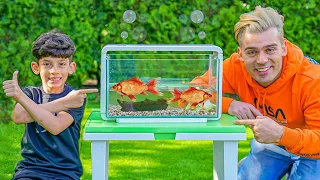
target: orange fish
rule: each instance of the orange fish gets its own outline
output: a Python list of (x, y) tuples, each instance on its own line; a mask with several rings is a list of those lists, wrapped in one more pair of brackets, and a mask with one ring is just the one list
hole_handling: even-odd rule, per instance
[[(194, 85), (197, 86), (201, 86), (208, 87), (209, 85), (209, 71), (207, 71), (207, 72), (202, 75), (203, 76), (198, 76), (193, 79), (193, 80), (189, 83)], [(212, 83), (213, 89), (216, 85), (216, 77), (214, 76), (212, 76)]]
[(194, 108), (199, 104), (202, 104), (202, 106), (204, 102), (212, 97), (213, 96), (205, 91), (197, 89), (193, 87), (189, 87), (188, 89), (182, 92), (181, 92), (175, 88), (174, 87), (174, 91), (172, 93), (174, 97), (170, 100), (168, 100), (168, 103), (172, 103), (178, 101), (179, 105), (180, 103), (185, 104), (191, 104), (191, 107)]
[(151, 80), (146, 84), (137, 77), (135, 77), (128, 80), (121, 81), (121, 82), (113, 86), (112, 85), (112, 89), (119, 93), (121, 96), (122, 99), (124, 97), (122, 96), (127, 96), (133, 101), (137, 100), (136, 99), (135, 95), (141, 94), (143, 95), (147, 95), (146, 91), (147, 92), (148, 91), (153, 94), (160, 96), (164, 95), (162, 93), (157, 91), (156, 86), (156, 80), (158, 79), (153, 79)]

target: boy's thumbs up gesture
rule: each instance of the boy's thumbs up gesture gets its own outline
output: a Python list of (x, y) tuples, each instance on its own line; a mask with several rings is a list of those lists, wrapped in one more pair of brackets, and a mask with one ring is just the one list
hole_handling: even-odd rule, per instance
[(23, 93), (18, 84), (18, 72), (20, 71), (15, 71), (13, 74), (12, 80), (7, 80), (3, 82), (3, 86), (4, 92), (5, 92), (7, 97), (12, 97), (16, 100), (20, 99), (19, 98)]
[[(98, 92), (98, 89), (81, 89), (79, 90), (75, 90), (71, 91), (68, 95), (62, 98), (63, 103), (65, 107), (65, 108), (69, 109), (70, 108), (78, 108), (82, 106), (87, 93), (91, 93)], [(5, 92), (7, 97), (13, 97), (18, 103), (24, 94), (20, 88), (18, 84), (18, 71), (16, 71), (13, 73), (12, 80), (7, 80), (3, 82), (3, 86), (4, 92)]]

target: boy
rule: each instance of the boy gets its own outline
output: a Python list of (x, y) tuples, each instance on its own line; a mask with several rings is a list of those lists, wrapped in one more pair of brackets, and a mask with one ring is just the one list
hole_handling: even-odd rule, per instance
[(14, 71), (12, 80), (3, 81), (3, 88), (6, 96), (11, 97), (17, 102), (12, 113), (12, 119), (17, 124), (25, 124), (25, 131), (21, 143), (21, 153), (24, 159), (17, 164), (13, 180), (49, 179), (78, 180), (82, 174), (82, 167), (79, 155), (78, 142), (80, 136), (81, 120), (84, 113), (86, 93), (97, 92), (97, 89), (73, 90), (69, 85), (65, 84), (68, 76), (74, 73), (76, 68), (76, 63), (72, 61), (75, 50), (74, 42), (66, 35), (54, 30), (39, 36), (34, 43), (32, 49), (33, 56), (36, 58), (36, 62), (31, 62), (31, 68), (35, 75), (40, 75), (42, 83), (41, 87), (28, 87), (21, 90), (18, 84), (18, 71)]

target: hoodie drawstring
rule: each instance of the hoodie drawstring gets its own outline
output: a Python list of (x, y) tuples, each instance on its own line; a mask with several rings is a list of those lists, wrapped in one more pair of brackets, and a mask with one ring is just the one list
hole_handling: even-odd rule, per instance
[(258, 89), (258, 95), (257, 100), (256, 109), (257, 109), (261, 112), (259, 109), (261, 108), (259, 107), (260, 101), (260, 91)]
[(266, 116), (266, 111), (264, 107), (265, 105), (266, 95), (266, 93), (267, 95), (266, 90), (263, 95), (263, 99), (262, 104), (263, 108), (262, 109), (263, 113), (262, 111), (263, 116)]
[[(262, 110), (260, 111), (264, 117), (265, 115), (266, 117), (266, 111), (264, 107), (265, 107), (265, 103), (266, 97), (267, 92), (265, 91), (264, 90), (262, 101)], [(259, 111), (260, 107), (260, 101), (261, 95), (260, 90), (258, 90), (258, 94), (256, 107)]]

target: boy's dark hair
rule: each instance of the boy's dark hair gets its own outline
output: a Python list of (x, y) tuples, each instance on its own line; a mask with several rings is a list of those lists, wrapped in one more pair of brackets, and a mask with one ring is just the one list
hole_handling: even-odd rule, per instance
[(69, 37), (68, 35), (61, 33), (57, 30), (52, 30), (50, 31), (42, 34), (34, 41), (32, 49), (32, 53), (34, 57), (38, 60), (44, 57), (50, 57), (48, 56), (64, 58), (69, 58), (69, 61), (72, 62), (72, 59), (75, 52), (75, 46), (73, 42)]

